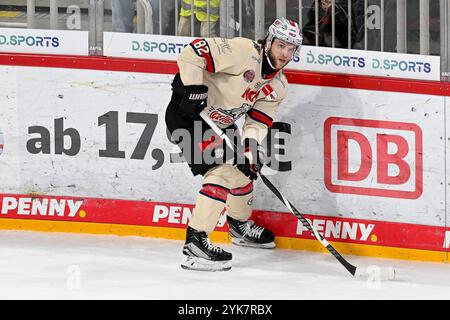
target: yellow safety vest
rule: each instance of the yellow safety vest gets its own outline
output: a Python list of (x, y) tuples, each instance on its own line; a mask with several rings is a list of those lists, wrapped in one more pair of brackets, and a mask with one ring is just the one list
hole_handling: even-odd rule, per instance
[[(208, 17), (207, 12), (207, 4), (208, 0), (194, 0), (194, 12), (197, 19), (201, 22), (206, 22)], [(218, 21), (219, 17), (219, 12), (220, 0), (209, 0), (210, 22), (214, 22)], [(192, 0), (182, 0), (181, 3), (180, 16), (187, 17), (191, 16), (191, 6)]]

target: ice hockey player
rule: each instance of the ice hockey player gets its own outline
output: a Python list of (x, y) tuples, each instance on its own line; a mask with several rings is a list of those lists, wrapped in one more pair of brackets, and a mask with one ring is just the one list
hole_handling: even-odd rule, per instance
[[(299, 53), (302, 42), (301, 29), (297, 23), (283, 18), (277, 18), (269, 28), (265, 39), (257, 42), (244, 38), (225, 39), (221, 38), (196, 39), (183, 49), (177, 61), (180, 72), (175, 77), (172, 83), (173, 94), (167, 109), (165, 118), (167, 127), (173, 142), (178, 144), (191, 170), (194, 175), (203, 175), (202, 187), (198, 194), (195, 207), (187, 229), (185, 244), (183, 248), (183, 261), (181, 266), (185, 269), (216, 271), (229, 270), (231, 266), (232, 254), (211, 243), (208, 237), (215, 227), (222, 213), (226, 210), (230, 235), (234, 244), (260, 248), (275, 248), (274, 235), (271, 231), (248, 220), (252, 213), (253, 183), (264, 162), (261, 144), (271, 126), (279, 106), (287, 92), (287, 81), (282, 69)], [(217, 135), (206, 133), (209, 127), (199, 115), (202, 110), (225, 132), (238, 132), (235, 121), (245, 115), (242, 130), (242, 137), (235, 139), (241, 146), (241, 157), (234, 155), (230, 161), (222, 140)], [(207, 154), (217, 161), (205, 161)]]

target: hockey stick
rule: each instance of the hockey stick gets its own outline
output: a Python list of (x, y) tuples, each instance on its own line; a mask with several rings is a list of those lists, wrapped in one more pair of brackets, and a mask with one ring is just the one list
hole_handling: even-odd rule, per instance
[[(362, 278), (368, 278), (370, 277), (381, 280), (393, 280), (395, 277), (395, 271), (392, 267), (384, 268), (372, 266), (365, 268), (361, 267), (357, 267), (348, 262), (313, 226), (309, 222), (283, 195), (260, 171), (259, 175), (264, 183), (289, 210), (292, 214), (298, 218), (302, 223), (316, 238), (348, 271), (352, 276)], [(237, 149), (236, 146), (228, 137), (209, 117), (203, 110), (200, 115), (203, 119), (219, 137), (223, 139), (231, 150)]]

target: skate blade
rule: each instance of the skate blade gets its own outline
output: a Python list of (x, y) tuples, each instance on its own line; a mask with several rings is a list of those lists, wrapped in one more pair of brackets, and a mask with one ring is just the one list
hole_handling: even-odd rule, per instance
[(265, 243), (266, 244), (261, 244), (250, 242), (244, 239), (240, 238), (233, 238), (232, 236), (232, 243), (239, 246), (251, 247), (253, 248), (272, 249), (276, 247), (276, 246), (275, 242)]
[(232, 266), (230, 261), (215, 261), (207, 260), (202, 258), (189, 256), (185, 256), (181, 264), (182, 268), (187, 270), (204, 271), (208, 271), (212, 272), (219, 271), (226, 271), (230, 270)]

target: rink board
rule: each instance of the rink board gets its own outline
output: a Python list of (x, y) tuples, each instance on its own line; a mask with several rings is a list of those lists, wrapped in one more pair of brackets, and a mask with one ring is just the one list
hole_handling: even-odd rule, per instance
[[(373, 76), (413, 79), (432, 80), (438, 81), (440, 77), (440, 56), (434, 56), (381, 52), (362, 50), (353, 50), (311, 46), (303, 45), (298, 58), (294, 58), (287, 67), (292, 70), (349, 74), (361, 74)], [(160, 35), (104, 32), (104, 49), (103, 54), (108, 57), (118, 57), (140, 59), (151, 59), (175, 61), (183, 48), (196, 38)]]
[[(158, 202), (103, 199), (38, 196), (0, 195), (1, 210), (0, 228), (3, 229), (104, 234), (147, 236), (184, 240), (186, 227), (193, 210), (194, 205)], [(446, 262), (446, 252), (441, 250), (446, 228), (422, 225), (319, 216), (304, 213), (305, 218), (343, 254), (348, 254), (443, 262)], [(297, 249), (326, 252), (326, 250), (302, 224), (295, 216), (282, 212), (255, 210), (251, 219), (263, 226), (270, 228), (277, 236), (276, 241), (278, 248)], [(225, 214), (223, 212), (211, 239), (218, 242), (230, 242)]]
[[(164, 122), (164, 110), (171, 96), (170, 83), (176, 68), (173, 63), (91, 58), (41, 58), (16, 56), (14, 61), (0, 58), (0, 64), (22, 64), (0, 67), (0, 169), (2, 173), (2, 186), (0, 192), (0, 228), (152, 236), (182, 239), (201, 181), (199, 177), (193, 179), (185, 163), (170, 163), (178, 151), (167, 139)], [(292, 130), (287, 139), (286, 154), (279, 157), (291, 162), (292, 170), (268, 177), (296, 207), (343, 253), (421, 260), (448, 261), (449, 233), (446, 202), (448, 187), (446, 152), (448, 148), (447, 127), (450, 123), (446, 116), (445, 110), (449, 87), (438, 83), (427, 83), (289, 72), (289, 94), (280, 108), (277, 120), (290, 124)], [(259, 180), (255, 185), (254, 219), (274, 230), (279, 247), (323, 251), (320, 245), (264, 186)], [(212, 239), (229, 241), (223, 215)], [(65, 63), (79, 69), (62, 68)]]

